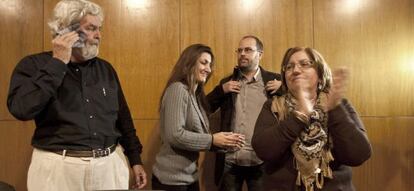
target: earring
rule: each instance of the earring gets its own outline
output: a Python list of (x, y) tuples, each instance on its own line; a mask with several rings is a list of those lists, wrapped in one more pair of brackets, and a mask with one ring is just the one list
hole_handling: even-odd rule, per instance
[(321, 83), (319, 81), (318, 86), (318, 90), (321, 91), (323, 87)]

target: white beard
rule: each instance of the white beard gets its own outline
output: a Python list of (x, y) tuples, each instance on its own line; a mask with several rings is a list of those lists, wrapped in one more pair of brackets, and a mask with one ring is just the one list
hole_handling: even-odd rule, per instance
[(85, 46), (81, 48), (74, 48), (73, 50), (75, 54), (79, 56), (80, 59), (84, 61), (89, 60), (97, 56), (99, 52), (99, 47), (98, 43), (95, 43), (85, 42)]

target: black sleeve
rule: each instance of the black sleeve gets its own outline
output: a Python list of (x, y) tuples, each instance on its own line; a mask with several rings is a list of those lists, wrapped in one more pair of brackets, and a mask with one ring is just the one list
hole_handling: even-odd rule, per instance
[(57, 95), (57, 91), (61, 84), (68, 68), (63, 62), (50, 56), (42, 55), (38, 55), (36, 56), (30, 56), (23, 59), (18, 63), (12, 74), (8, 96), (7, 105), (10, 112), (13, 116), (20, 120), (32, 120), (36, 115), (42, 111), (49, 101), (51, 99)]
[(290, 147), (300, 134), (301, 131), (306, 128), (306, 124), (302, 122), (295, 117), (289, 117), (283, 121), (279, 121), (276, 115), (271, 110), (272, 99), (268, 99), (263, 106), (255, 125), (255, 130), (252, 139), (252, 145), (258, 157), (265, 161), (276, 162), (278, 161), (289, 151)]
[(212, 113), (213, 113), (222, 106), (224, 101), (226, 101), (227, 96), (231, 96), (233, 94), (229, 93), (225, 94), (223, 88), (223, 84), (231, 80), (232, 78), (232, 76), (228, 76), (223, 79), (220, 82), (206, 97), (207, 100), (209, 105), (209, 112)]
[(139, 139), (136, 134), (136, 130), (134, 126), (130, 111), (125, 98), (120, 84), (119, 79), (114, 69), (113, 70), (114, 74), (115, 74), (118, 85), (118, 97), (119, 107), (118, 118), (116, 122), (116, 126), (120, 131), (122, 135), (120, 139), (120, 143), (124, 149), (124, 154), (128, 157), (129, 161), (131, 167), (138, 164), (142, 165), (142, 161), (140, 155), (142, 151), (142, 145)]
[(225, 95), (222, 86), (222, 85), (221, 83), (218, 85), (206, 96), (209, 106), (210, 113), (214, 113), (217, 109), (221, 107), (222, 103), (225, 99), (224, 100), (226, 93)]
[(365, 161), (370, 158), (372, 150), (371, 146), (368, 139), (365, 129), (356, 111), (348, 101), (344, 99), (341, 104), (336, 107), (328, 112), (328, 126), (331, 137), (332, 135), (333, 147), (333, 152), (334, 159), (340, 163), (351, 166), (356, 166), (360, 165)]
[[(267, 71), (262, 68), (262, 74), (265, 85), (270, 81), (275, 79), (279, 81), (282, 79), (280, 74), (268, 71)], [(280, 86), (275, 93), (270, 93), (273, 91), (268, 91), (266, 92), (269, 99), (270, 98), (274, 96), (280, 96), (284, 94), (282, 86)]]
[[(285, 95), (285, 93), (283, 89), (282, 84), (274, 94), (271, 95), (274, 96), (282, 96), (284, 93)], [(277, 73), (275, 75), (275, 79), (279, 81), (283, 80), (282, 79), (281, 75)]]

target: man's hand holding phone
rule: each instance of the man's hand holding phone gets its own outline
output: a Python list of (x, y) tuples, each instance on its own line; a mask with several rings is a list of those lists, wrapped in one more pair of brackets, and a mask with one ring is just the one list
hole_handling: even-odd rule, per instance
[(79, 40), (79, 36), (77, 32), (76, 31), (72, 31), (61, 35), (57, 35), (52, 41), (53, 57), (58, 59), (62, 61), (66, 64), (68, 64), (70, 60), (72, 53), (72, 47), (74, 43), (78, 40)]
[(79, 23), (75, 23), (57, 32), (57, 33), (56, 37), (52, 40), (53, 50), (53, 57), (54, 57), (61, 60), (65, 63), (69, 63), (72, 52), (72, 48), (77, 47), (75, 48), (80, 48), (84, 46), (84, 43), (86, 39), (86, 34), (80, 30), (80, 25)]

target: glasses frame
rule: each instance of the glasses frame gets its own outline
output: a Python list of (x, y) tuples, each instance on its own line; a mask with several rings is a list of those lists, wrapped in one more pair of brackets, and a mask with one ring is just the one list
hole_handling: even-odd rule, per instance
[(258, 52), (262, 52), (260, 50), (251, 48), (252, 47), (247, 47), (243, 48), (237, 48), (235, 51), (236, 54), (242, 54), (244, 52), (247, 54), (251, 54), (256, 51)]
[[(289, 63), (283, 66), (283, 71), (287, 72), (291, 72), (293, 71), (295, 67), (297, 67), (302, 70), (305, 69), (313, 68), (315, 64), (315, 61), (311, 60), (300, 60), (299, 63), (294, 63), (296, 64), (290, 63)], [(288, 68), (288, 66), (290, 66), (291, 64), (292, 66)]]

